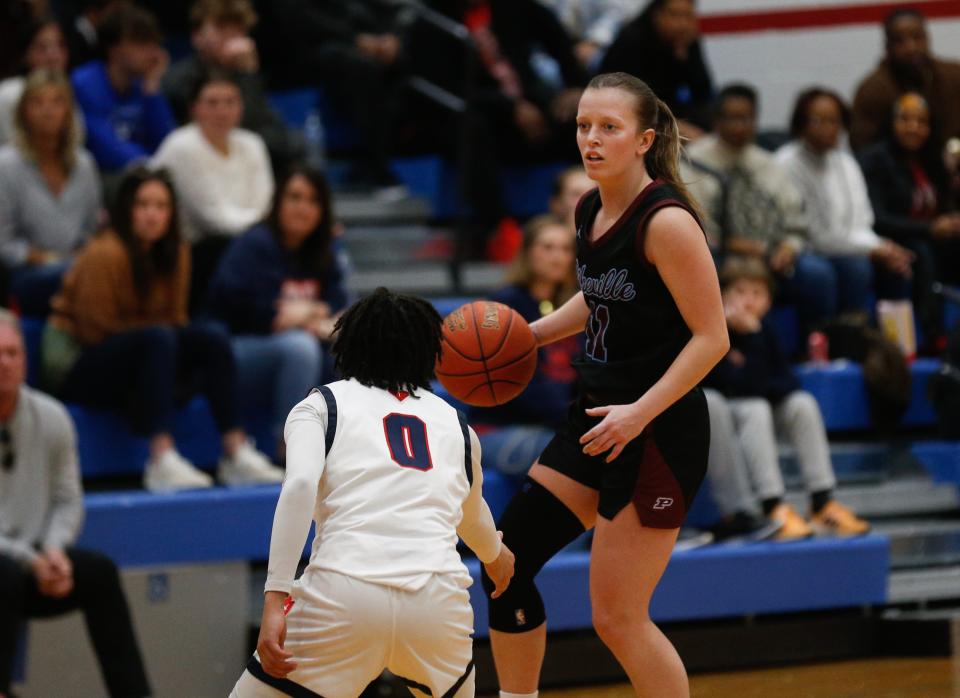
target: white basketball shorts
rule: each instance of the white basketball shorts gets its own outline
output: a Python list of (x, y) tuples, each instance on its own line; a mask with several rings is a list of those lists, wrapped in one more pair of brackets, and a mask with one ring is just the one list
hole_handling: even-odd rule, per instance
[(300, 696), (330, 698), (355, 698), (386, 669), (405, 680), (414, 694), (439, 698), (473, 698), (475, 689), (472, 653), (473, 614), (468, 594), (454, 575), (434, 574), (424, 587), (414, 592), (365, 581), (335, 572), (317, 569), (309, 570), (292, 591), (293, 604), (288, 614), (285, 648), (291, 652), (298, 667), (283, 680), (266, 675), (255, 652), (229, 698), (276, 698), (280, 696)]

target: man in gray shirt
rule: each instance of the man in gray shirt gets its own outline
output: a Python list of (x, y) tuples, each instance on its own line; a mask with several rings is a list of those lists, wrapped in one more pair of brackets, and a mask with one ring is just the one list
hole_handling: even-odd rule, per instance
[(130, 698), (149, 695), (150, 691), (115, 564), (101, 553), (71, 547), (80, 530), (83, 517), (83, 504), (74, 428), (68, 413), (59, 402), (24, 385), (26, 360), (23, 338), (16, 316), (0, 308), (0, 600), (0, 698), (8, 696), (14, 654), (21, 624), (25, 618), (54, 616), (82, 609), (110, 696)]

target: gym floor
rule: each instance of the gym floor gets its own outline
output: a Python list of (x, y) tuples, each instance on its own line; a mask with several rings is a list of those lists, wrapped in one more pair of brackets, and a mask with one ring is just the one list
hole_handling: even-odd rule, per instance
[[(960, 698), (960, 657), (952, 659), (880, 659), (782, 667), (740, 672), (695, 675), (691, 679), (691, 698), (836, 698)], [(635, 698), (629, 684), (541, 691), (540, 698)]]

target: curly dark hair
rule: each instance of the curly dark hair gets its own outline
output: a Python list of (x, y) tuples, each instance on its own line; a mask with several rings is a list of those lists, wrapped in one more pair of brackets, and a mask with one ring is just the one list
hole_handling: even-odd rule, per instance
[(800, 138), (804, 133), (809, 122), (809, 111), (813, 102), (820, 97), (827, 97), (835, 102), (840, 113), (844, 130), (849, 131), (852, 117), (850, 109), (839, 94), (828, 88), (818, 86), (809, 88), (798, 95), (792, 113), (790, 121), (790, 133), (793, 138)]
[(441, 317), (429, 302), (417, 297), (394, 293), (381, 286), (371, 294), (351, 306), (337, 321), (331, 351), (335, 358), (336, 368), (344, 379), (354, 379), (364, 385), (392, 391), (413, 393), (419, 388), (428, 388), (434, 376), (435, 365), (441, 355)]

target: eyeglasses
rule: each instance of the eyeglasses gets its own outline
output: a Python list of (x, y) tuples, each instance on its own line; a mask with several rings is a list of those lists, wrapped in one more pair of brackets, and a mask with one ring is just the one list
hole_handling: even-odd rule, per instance
[(15, 453), (13, 447), (11, 435), (8, 426), (3, 424), (0, 428), (0, 450), (2, 450), (2, 458), (0, 458), (0, 466), (4, 471), (9, 472), (12, 470), (15, 463)]

